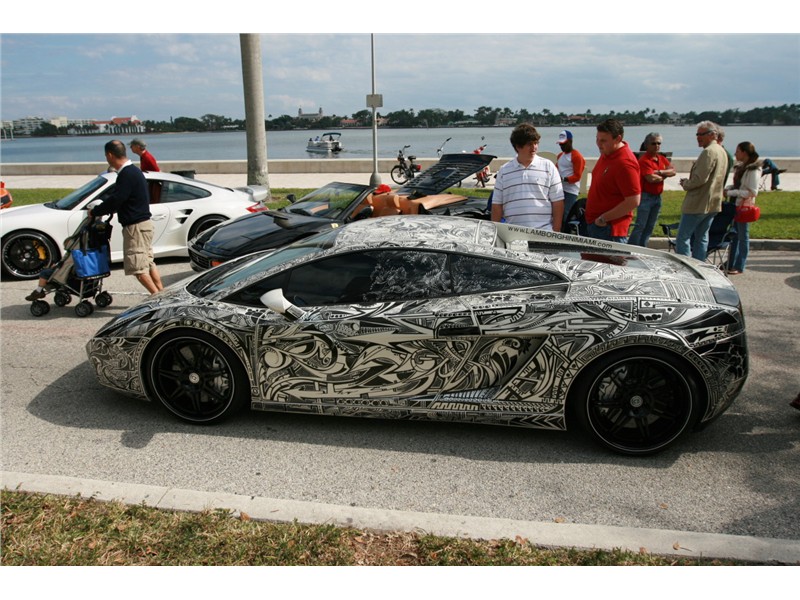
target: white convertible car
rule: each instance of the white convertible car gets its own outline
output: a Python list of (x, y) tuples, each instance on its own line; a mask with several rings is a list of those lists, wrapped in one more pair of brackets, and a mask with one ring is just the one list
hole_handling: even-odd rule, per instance
[[(155, 225), (154, 250), (155, 257), (188, 256), (187, 244), (190, 239), (206, 229), (227, 220), (264, 209), (267, 190), (263, 185), (231, 189), (175, 174), (160, 172), (146, 172), (151, 198), (151, 214)], [(86, 215), (87, 207), (109, 196), (115, 186), (116, 173), (103, 173), (60, 200), (41, 204), (5, 208), (0, 215), (0, 234), (2, 238), (2, 274), (24, 279), (36, 278), (41, 269), (59, 260), (63, 253), (63, 241), (74, 232)], [(111, 237), (111, 257), (114, 262), (122, 260), (121, 226), (115, 226)], [(117, 225), (115, 216), (110, 224)]]

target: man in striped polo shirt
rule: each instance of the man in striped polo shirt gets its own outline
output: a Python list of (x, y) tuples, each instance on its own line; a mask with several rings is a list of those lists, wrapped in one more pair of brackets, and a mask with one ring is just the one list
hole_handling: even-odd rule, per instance
[(549, 160), (537, 155), (540, 135), (533, 125), (526, 122), (515, 127), (510, 137), (510, 141), (517, 154), (516, 158), (502, 166), (498, 172), (492, 196), (491, 219), (495, 221), (505, 220), (507, 223), (552, 231), (561, 231), (564, 207), (564, 195), (560, 176), (555, 164)]

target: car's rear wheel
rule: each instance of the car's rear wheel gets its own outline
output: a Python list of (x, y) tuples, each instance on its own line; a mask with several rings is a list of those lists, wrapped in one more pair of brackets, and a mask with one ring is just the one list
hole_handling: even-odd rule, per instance
[(60, 254), (58, 247), (48, 236), (40, 232), (32, 230), (19, 230), (5, 236), (2, 241), (2, 271), (7, 274), (20, 279), (32, 279), (37, 278), (42, 269), (46, 268), (58, 261)]
[(686, 361), (670, 353), (656, 349), (635, 347), (606, 355), (592, 363), (578, 375), (578, 385), (571, 399), (577, 417), (583, 426), (597, 441), (616, 452), (628, 455), (647, 455), (663, 450), (673, 443), (696, 422), (701, 410), (702, 401), (693, 371)]
[(190, 240), (207, 230), (227, 220), (223, 215), (212, 215), (211, 216), (207, 216), (200, 219), (193, 225), (190, 231), (188, 239)]
[(219, 422), (242, 408), (249, 396), (249, 383), (242, 363), (232, 350), (218, 338), (204, 332), (183, 329), (170, 332), (152, 341), (142, 363), (142, 371), (148, 391), (167, 410), (181, 419), (195, 424), (209, 424)]

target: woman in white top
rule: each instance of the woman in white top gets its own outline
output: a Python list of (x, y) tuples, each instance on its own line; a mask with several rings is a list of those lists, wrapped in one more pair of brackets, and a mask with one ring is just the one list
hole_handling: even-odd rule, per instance
[[(735, 200), (737, 207), (755, 205), (755, 200), (758, 192), (761, 162), (753, 144), (749, 142), (742, 142), (736, 147), (735, 156), (737, 164), (734, 170), (733, 185), (725, 188), (725, 196)], [(735, 222), (734, 226), (737, 233), (737, 239), (731, 248), (728, 275), (743, 274), (749, 250), (749, 222)]]

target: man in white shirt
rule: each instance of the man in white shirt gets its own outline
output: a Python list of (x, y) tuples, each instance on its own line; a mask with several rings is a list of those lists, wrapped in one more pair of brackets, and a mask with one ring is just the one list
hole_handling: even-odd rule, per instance
[(507, 223), (551, 231), (561, 231), (564, 207), (564, 195), (560, 176), (554, 163), (537, 155), (540, 136), (534, 126), (526, 122), (515, 127), (509, 139), (517, 154), (516, 158), (502, 166), (498, 172), (492, 198), (491, 219), (498, 222), (503, 220)]

